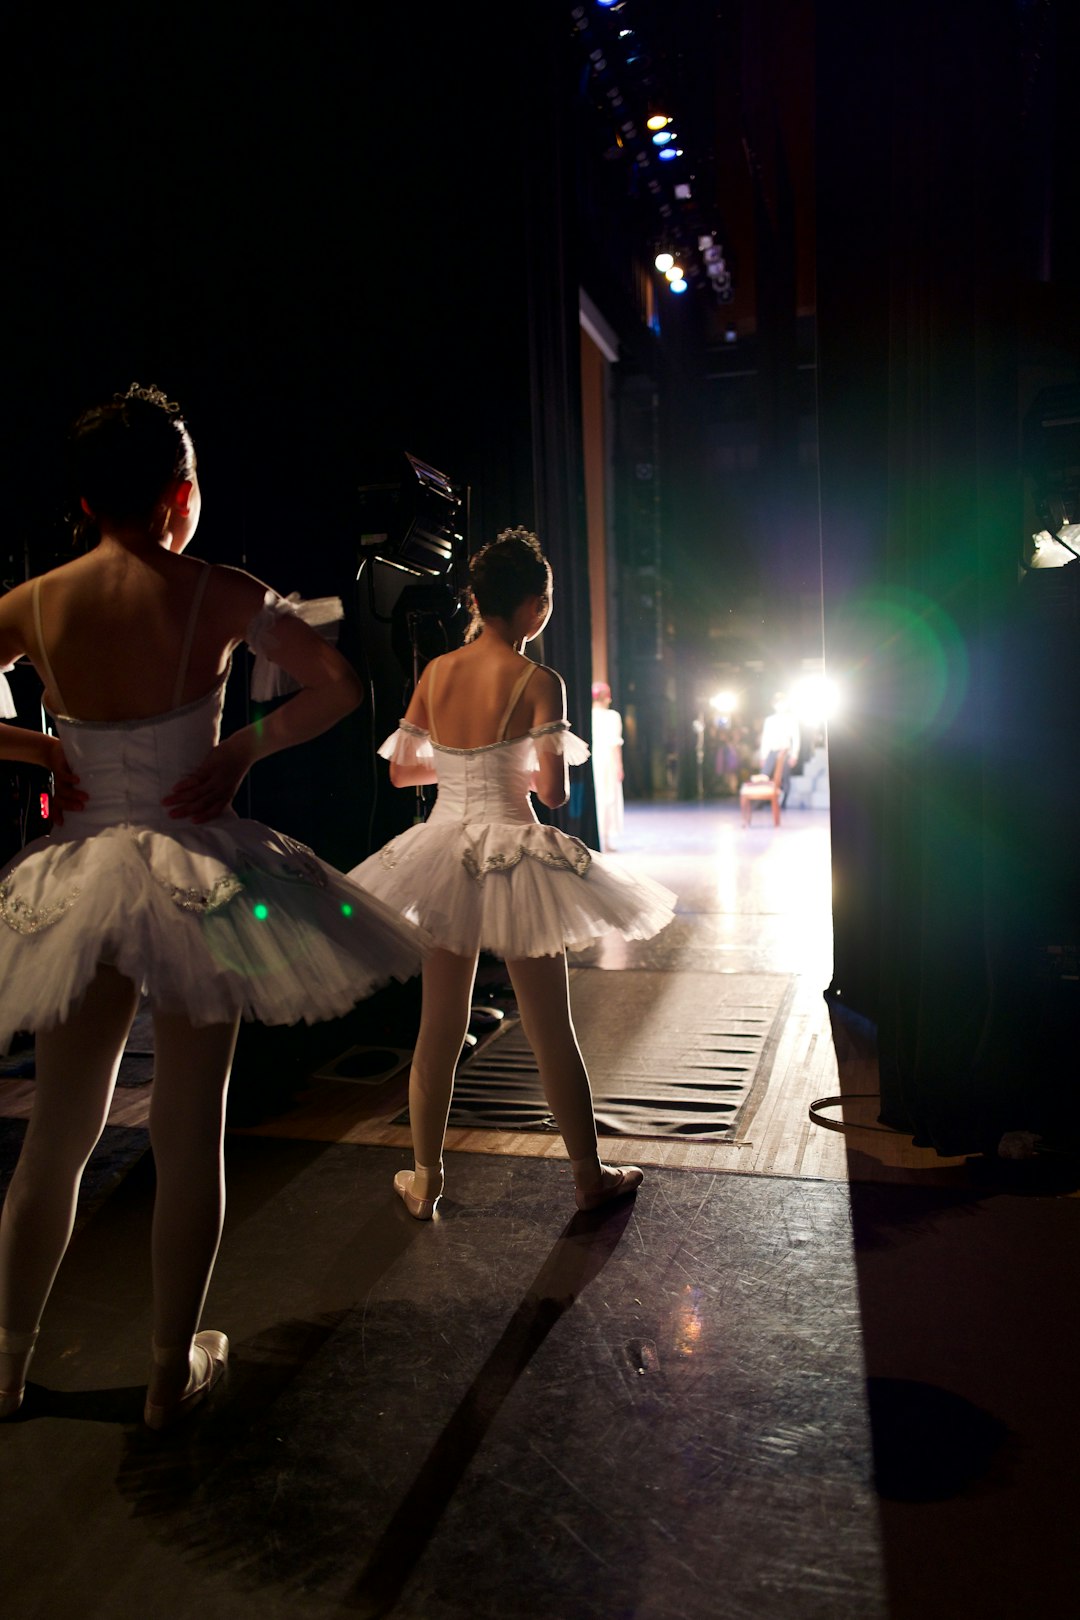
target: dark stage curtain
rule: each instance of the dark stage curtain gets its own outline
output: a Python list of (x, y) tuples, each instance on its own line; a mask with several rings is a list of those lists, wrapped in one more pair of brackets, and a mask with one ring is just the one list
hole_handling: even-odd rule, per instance
[[(576, 734), (589, 741), (591, 724), (591, 620), (585, 499), (578, 297), (580, 284), (572, 146), (572, 75), (565, 59), (567, 47), (561, 16), (540, 10), (530, 17), (534, 36), (522, 146), (527, 168), (525, 221), (534, 504), (537, 531), (554, 573), (554, 613), (543, 638), (542, 659), (560, 672), (566, 684), (568, 716)], [(599, 842), (591, 769), (574, 772), (570, 804), (552, 815), (552, 820), (596, 848)]]
[(1032, 912), (1032, 843), (1039, 838), (1032, 794), (1017, 793), (1017, 728), (1040, 706), (1059, 702), (1052, 688), (1018, 690), (1032, 675), (1017, 652), (1021, 601), (1016, 578), (1022, 526), (1016, 321), (1022, 294), (1019, 166), (1025, 65), (1020, 9), (1002, 0), (909, 0), (870, 11), (847, 0), (824, 0), (818, 9), (819, 421), (827, 663), (848, 687), (852, 708), (830, 734), (834, 865), (835, 1001), (877, 1024), (884, 1122), (952, 1154), (991, 1147), (1003, 1131), (1051, 1126), (1061, 1098), (1031, 1046), (1039, 1038), (1035, 963), (1041, 920)]

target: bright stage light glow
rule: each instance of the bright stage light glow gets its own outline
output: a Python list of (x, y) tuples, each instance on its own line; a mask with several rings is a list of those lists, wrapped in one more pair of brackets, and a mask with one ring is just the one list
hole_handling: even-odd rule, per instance
[(665, 273), (673, 267), (675, 262), (674, 257), (671, 253), (665, 252), (661, 252), (655, 256), (654, 264), (657, 270)]
[(660, 130), (652, 135), (653, 143), (659, 146), (663, 146), (670, 142), (674, 137), (672, 132), (668, 130)]
[(710, 705), (718, 714), (729, 715), (738, 708), (738, 695), (732, 690), (720, 690), (710, 700)]
[(685, 270), (677, 262), (672, 261), (671, 265), (665, 270), (665, 274), (668, 280), (672, 282), (685, 278)]
[(670, 287), (671, 292), (677, 294), (682, 294), (687, 290), (688, 284), (686, 280), (682, 278), (671, 280)]
[(835, 682), (823, 675), (810, 675), (802, 678), (795, 683), (792, 692), (792, 705), (799, 719), (807, 725), (819, 726), (837, 717), (843, 707), (841, 694)]
[(647, 118), (647, 127), (651, 130), (660, 130), (664, 128), (673, 121), (670, 116), (660, 113), (656, 113)]
[(659, 161), (671, 161), (681, 154), (678, 150), (670, 146), (666, 146), (659, 151), (658, 156)]

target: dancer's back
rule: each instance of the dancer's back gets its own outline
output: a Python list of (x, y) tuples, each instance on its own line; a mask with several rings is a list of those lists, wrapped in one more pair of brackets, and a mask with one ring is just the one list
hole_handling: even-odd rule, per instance
[[(86, 555), (15, 588), (5, 602), (5, 615), (17, 622), (45, 688), (44, 701), (52, 713), (66, 713), (89, 722), (132, 720), (159, 715), (208, 693), (227, 669), (231, 651), (243, 636), (245, 625), (262, 606), (266, 588), (251, 576), (230, 568), (214, 568), (207, 579), (207, 564), (151, 546), (128, 546), (106, 539)], [(176, 676), (183, 663), (189, 626), (191, 638), (181, 690), (176, 692)]]
[(434, 661), (426, 668), (417, 693), (424, 718), (421, 723), (444, 747), (458, 749), (486, 747), (509, 738), (521, 736), (536, 726), (562, 719), (564, 710), (562, 681), (554, 671), (537, 664), (491, 637), (486, 636)]

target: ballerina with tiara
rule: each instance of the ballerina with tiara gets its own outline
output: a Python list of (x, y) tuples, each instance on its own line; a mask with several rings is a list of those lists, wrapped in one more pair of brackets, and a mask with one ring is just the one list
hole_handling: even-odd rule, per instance
[(568, 766), (587, 762), (590, 750), (568, 729), (563, 682), (557, 673), (524, 657), (523, 648), (545, 627), (552, 610), (552, 572), (535, 536), (521, 528), (505, 531), (475, 554), (469, 566), (475, 620), (467, 645), (427, 663), (399, 728), (380, 749), (396, 787), (438, 783), (438, 798), (428, 820), (403, 832), (349, 875), (421, 926), (435, 943), (424, 962), (421, 1025), (410, 1074), (408, 1101), (416, 1167), (395, 1176), (394, 1187), (415, 1219), (431, 1219), (444, 1188), (443, 1146), (456, 1066), (467, 1030), (479, 951), (484, 949), (505, 958), (525, 1035), (536, 1057), (544, 1094), (569, 1153), (578, 1208), (587, 1211), (637, 1188), (644, 1176), (637, 1166), (610, 1167), (600, 1162), (590, 1086), (570, 1014), (566, 953), (613, 931), (630, 940), (651, 938), (671, 920), (676, 896), (651, 880), (636, 877), (535, 816), (530, 793), (552, 808), (568, 801)]
[[(25, 655), (39, 672), (56, 736), (0, 723), (0, 756), (52, 770), (63, 821), (0, 871), (0, 1052), (17, 1030), (34, 1032), (36, 1080), (32, 1116), (0, 1219), (0, 1418), (18, 1411), (43, 1310), (70, 1236), (81, 1174), (106, 1122), (118, 1067), (142, 992), (153, 1009), (155, 1060), (149, 1126), (157, 1180), (152, 1233), (153, 1311), (152, 1356), (144, 1419), (153, 1430), (167, 1427), (195, 1407), (225, 1370), (227, 1339), (198, 1326), (222, 1226), (224, 1101), (240, 1016), (281, 1024), (340, 1016), (381, 983), (417, 972), (423, 940), (415, 928), (288, 837), (234, 813), (230, 801), (256, 760), (321, 734), (361, 703), (363, 688), (351, 667), (288, 603), (244, 571), (206, 564), (183, 554), (199, 520), (201, 500), (192, 441), (179, 411), (157, 389), (136, 386), (78, 418), (70, 440), (74, 488), (98, 536), (92, 549), (0, 598), (0, 665)], [(285, 670), (300, 690), (274, 712), (221, 740), (222, 699), (233, 651), (242, 641)]]

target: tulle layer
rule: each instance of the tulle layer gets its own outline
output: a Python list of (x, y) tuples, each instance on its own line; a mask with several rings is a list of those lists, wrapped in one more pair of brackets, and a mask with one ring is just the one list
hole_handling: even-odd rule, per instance
[(349, 874), (361, 886), (418, 924), (438, 946), (466, 955), (479, 948), (510, 958), (554, 955), (566, 948), (580, 949), (611, 931), (629, 939), (650, 939), (673, 919), (676, 895), (650, 879), (637, 877), (552, 827), (518, 823), (428, 824), (407, 830)]
[(27, 847), (0, 877), (0, 1051), (16, 1030), (45, 1030), (64, 1018), (103, 960), (143, 986), (158, 1007), (185, 1012), (196, 1025), (231, 1020), (237, 1013), (273, 1025), (340, 1017), (381, 983), (411, 977), (419, 968), (423, 939), (396, 908), (383, 904), (297, 843), (256, 822), (233, 818), (204, 826), (178, 825), (176, 831), (139, 826), (110, 826), (84, 838), (47, 838)]

